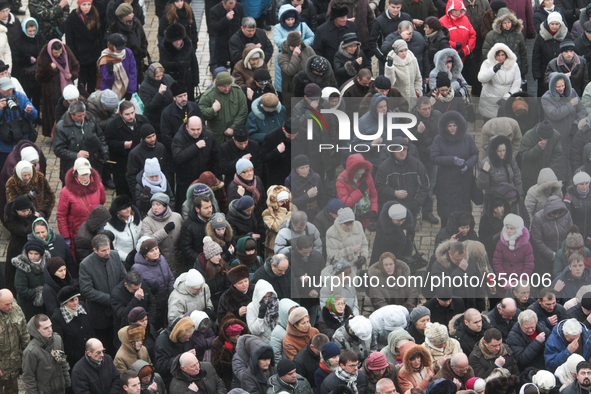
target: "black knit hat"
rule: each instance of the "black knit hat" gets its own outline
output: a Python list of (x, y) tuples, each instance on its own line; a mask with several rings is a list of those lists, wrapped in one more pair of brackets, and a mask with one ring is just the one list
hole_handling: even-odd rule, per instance
[(586, 292), (581, 299), (581, 306), (586, 309), (589, 310), (591, 310), (591, 292)]
[(253, 76), (254, 81), (258, 82), (259, 84), (263, 84), (265, 85), (269, 83), (271, 79), (271, 76), (268, 70), (263, 68), (259, 68), (254, 71)]
[(249, 137), (248, 128), (244, 125), (238, 125), (234, 128), (233, 137), (236, 142), (244, 142), (248, 141)]
[(571, 40), (564, 40), (560, 45), (560, 51), (563, 52), (571, 50), (575, 51), (575, 45), (573, 41)]
[(291, 135), (291, 119), (290, 117), (286, 119), (283, 124), (284, 131)]
[(293, 361), (286, 358), (284, 358), (278, 363), (277, 368), (277, 374), (280, 378), (281, 377), (296, 369), (296, 365)]
[(75, 286), (71, 285), (63, 287), (58, 293), (57, 296), (60, 303), (61, 304), (63, 304), (75, 297), (80, 295), (79, 289)]
[(544, 120), (543, 122), (539, 123), (536, 129), (538, 136), (542, 139), (550, 139), (554, 134), (554, 129), (552, 125), (548, 120)]
[(155, 129), (154, 128), (151, 124), (147, 123), (146, 123), (140, 128), (140, 132), (139, 135), (141, 139), (144, 139), (151, 135), (156, 133)]
[(497, 14), (500, 8), (505, 8), (507, 7), (507, 3), (503, 0), (495, 0), (490, 3), (490, 6), (494, 13)]
[(374, 85), (376, 89), (390, 89), (391, 87), (391, 82), (387, 77), (383, 76), (378, 76), (375, 80)]
[(424, 24), (428, 25), (432, 30), (438, 31), (442, 29), (442, 27), (441, 23), (438, 18), (433, 16), (430, 16), (426, 18)]
[(27, 253), (32, 250), (36, 251), (43, 255), (46, 249), (45, 248), (45, 244), (41, 241), (37, 239), (34, 239), (29, 241), (25, 244), (23, 250)]
[(311, 164), (309, 159), (306, 155), (300, 154), (295, 157), (292, 162), (292, 168), (296, 169), (303, 166)]
[(449, 77), (447, 73), (442, 71), (437, 74), (436, 81), (436, 86), (437, 88), (444, 87), (451, 87), (451, 82)]
[(16, 210), (20, 210), (33, 209), (33, 206), (31, 202), (27, 196), (23, 195), (16, 197), (13, 201), (13, 209)]

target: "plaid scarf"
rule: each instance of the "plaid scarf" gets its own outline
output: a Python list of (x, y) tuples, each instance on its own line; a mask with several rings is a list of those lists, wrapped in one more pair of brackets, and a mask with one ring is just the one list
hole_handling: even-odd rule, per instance
[(354, 394), (358, 394), (357, 384), (357, 380), (358, 374), (352, 375), (347, 372), (344, 370), (339, 366), (334, 372), (337, 377), (338, 378), (342, 381), (346, 383), (347, 387), (352, 390)]
[[(66, 305), (61, 305), (60, 308), (61, 313), (64, 318), (65, 323), (68, 324), (73, 320), (75, 316), (71, 313), (68, 310), (65, 306)], [(78, 314), (86, 314), (86, 312), (84, 308), (79, 303), (77, 310)]]
[(249, 192), (254, 201), (255, 205), (257, 204), (260, 198), (260, 193), (257, 188), (257, 180), (256, 176), (254, 177), (252, 182), (250, 185), (245, 182), (242, 178), (240, 178), (238, 174), (234, 174), (234, 182), (238, 185), (242, 186), (245, 190)]

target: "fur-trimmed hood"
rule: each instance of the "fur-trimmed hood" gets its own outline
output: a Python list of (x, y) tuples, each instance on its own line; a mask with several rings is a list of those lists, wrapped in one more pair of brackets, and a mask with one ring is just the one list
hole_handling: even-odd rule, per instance
[(569, 98), (572, 96), (573, 92), (572, 85), (569, 78), (563, 73), (551, 72), (550, 77), (549, 89), (551, 97), (561, 97), (556, 91), (555, 86), (558, 80), (563, 79), (565, 83), (564, 97)]
[(265, 54), (261, 48), (257, 48), (255, 44), (247, 43), (243, 51), (242, 60), (246, 69), (252, 70), (251, 66), (249, 61), (252, 56), (257, 53), (260, 55), (256, 68), (262, 67), (265, 63), (264, 58), (265, 60)]
[(562, 181), (559, 181), (554, 172), (551, 168), (543, 168), (540, 172), (537, 179), (536, 189), (536, 193), (538, 197), (544, 197), (553, 195), (559, 191), (562, 187)]
[(354, 176), (359, 170), (364, 169), (366, 170), (359, 180), (360, 184), (365, 183), (371, 174), (372, 169), (372, 165), (369, 161), (365, 160), (363, 156), (359, 152), (351, 155), (347, 158), (345, 170), (340, 174), (343, 175), (344, 173), (346, 178), (349, 183), (354, 183)]
[(339, 53), (347, 59), (351, 59), (352, 60), (357, 59), (360, 55), (361, 47), (359, 44), (354, 54), (352, 55), (348, 53), (348, 52), (343, 46), (344, 41), (340, 41), (339, 48), (337, 53)]
[[(452, 318), (448, 324), (449, 334), (450, 336), (455, 337), (458, 330), (462, 325), (465, 326), (464, 321), (464, 313), (461, 313), (456, 315)], [(483, 331), (484, 333), (485, 329), (484, 324), (485, 322), (490, 324), (490, 320), (488, 316), (486, 314), (482, 313), (481, 312), (481, 316), (483, 323), (482, 333)]]
[(261, 120), (265, 120), (266, 117), (272, 117), (279, 113), (283, 110), (283, 106), (280, 100), (278, 103), (276, 107), (274, 112), (269, 112), (265, 111), (262, 107), (261, 101), (263, 96), (259, 96), (252, 104), (252, 111), (257, 118)]
[[(467, 131), (467, 124), (465, 119), (459, 112), (455, 111), (450, 111), (443, 114), (440, 119), (438, 124), (439, 134), (445, 141), (450, 143), (462, 141)], [(457, 129), (456, 134), (452, 136), (447, 129), (447, 126), (452, 122), (457, 125)]]
[(205, 231), (207, 236), (211, 237), (211, 239), (223, 248), (223, 247), (231, 242), (233, 235), (233, 231), (231, 225), (226, 220), (226, 230), (224, 234), (224, 238), (222, 242), (216, 235), (214, 230), (212, 226), (212, 222), (208, 221)]
[[(495, 32), (499, 34), (515, 33), (520, 34), (523, 29), (523, 21), (515, 16), (509, 9), (505, 8), (501, 8), (498, 13), (496, 18), (493, 23), (492, 27)], [(507, 19), (511, 21), (512, 25), (511, 29), (507, 32), (502, 29), (502, 23)]]
[[(454, 268), (453, 264), (448, 258), (448, 253), (447, 253), (450, 248), (452, 244), (456, 242), (454, 239), (448, 239), (440, 244), (436, 249), (435, 254), (436, 261), (438, 262), (447, 270)], [(468, 253), (465, 257), (467, 261), (469, 258)]]
[(291, 206), (292, 196), (290, 191), (287, 187), (280, 185), (273, 185), (268, 188), (267, 193), (267, 198), (266, 203), (267, 207), (273, 210), (273, 211), (277, 211), (280, 207), (278, 205), (277, 201), (277, 197), (280, 192), (285, 191), (289, 194), (288, 200)]
[(516, 56), (512, 50), (505, 44), (501, 43), (496, 43), (490, 50), (487, 55), (487, 59), (490, 63), (492, 67), (499, 62), (495, 58), (495, 54), (500, 50), (504, 51), (507, 56), (506, 60), (503, 64), (502, 69), (509, 70), (513, 68), (516, 64), (516, 60), (517, 60)]
[(568, 27), (563, 23), (561, 23), (561, 26), (558, 31), (553, 37), (549, 31), (549, 27), (547, 21), (540, 24), (539, 34), (544, 41), (548, 41), (552, 39), (562, 42), (566, 37), (568, 33)]
[[(458, 53), (455, 49), (446, 48), (437, 52), (434, 56), (434, 61), (435, 67), (438, 72), (446, 72), (451, 81), (456, 80), (463, 78), (462, 75), (463, 63)], [(451, 71), (447, 69), (446, 65), (446, 61), (448, 57), (453, 57), (453, 65)]]
[(409, 348), (402, 355), (402, 359), (403, 365), (406, 371), (410, 375), (412, 375), (413, 371), (411, 364), (411, 360), (412, 356), (418, 353), (420, 354), (422, 363), (422, 368), (426, 368), (431, 367), (432, 361), (431, 355), (427, 349), (420, 345), (416, 345)]
[[(23, 248), (23, 252), (19, 255), (15, 257), (11, 260), (12, 265), (18, 269), (20, 269), (26, 273), (28, 273), (32, 271), (31, 263)], [(40, 274), (43, 274), (46, 264), (51, 257), (50, 252), (46, 250), (40, 260), (41, 264), (39, 267), (40, 269)]]
[(243, 330), (240, 335), (245, 335), (249, 334), (248, 326), (245, 322), (240, 319), (236, 318), (233, 314), (229, 312), (221, 321), (218, 336), (225, 342), (231, 343), (231, 342), (225, 331), (230, 325), (237, 324), (242, 326)]
[(89, 185), (87, 186), (82, 185), (73, 174), (73, 168), (70, 168), (66, 174), (65, 179), (65, 187), (69, 189), (74, 195), (79, 196), (83, 196), (93, 194), (99, 190), (99, 186), (101, 183), (101, 179), (99, 174), (93, 167), (91, 170), (91, 179)]
[[(503, 135), (497, 135), (492, 138), (489, 143), (488, 152), (488, 158), (492, 166), (496, 168), (511, 165), (513, 158), (513, 152), (512, 141), (507, 137)], [(497, 153), (497, 148), (504, 143), (506, 150), (504, 159), (500, 159)]]

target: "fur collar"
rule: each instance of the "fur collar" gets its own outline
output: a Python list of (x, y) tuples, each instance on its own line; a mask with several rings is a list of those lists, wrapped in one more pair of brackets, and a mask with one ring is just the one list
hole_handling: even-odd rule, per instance
[(554, 39), (560, 42), (561, 42), (565, 39), (567, 34), (568, 34), (568, 30), (566, 26), (562, 23), (557, 33), (553, 36), (550, 33), (548, 29), (547, 23), (545, 20), (540, 26), (539, 34), (544, 41), (548, 41), (552, 39)]
[[(21, 254), (15, 257), (11, 261), (12, 265), (18, 269), (20, 269), (26, 273), (29, 273), (33, 271), (32, 264), (27, 256), (24, 251)], [(40, 273), (32, 272), (38, 275), (43, 274), (46, 263), (51, 257), (51, 255), (47, 249), (41, 259)]]
[(212, 240), (222, 247), (222, 248), (230, 243), (232, 239), (233, 235), (233, 231), (230, 224), (226, 221), (226, 230), (224, 235), (224, 239), (223, 241), (218, 238), (215, 234), (215, 232), (212, 226), (212, 222), (210, 221), (209, 221), (206, 226), (205, 232), (206, 231), (207, 236), (211, 237)]
[(484, 358), (488, 360), (498, 358), (498, 357), (506, 355), (508, 352), (505, 344), (502, 344), (498, 354), (494, 354), (490, 353), (484, 344), (484, 337), (478, 342), (478, 346), (481, 351)]
[[(464, 318), (464, 313), (460, 313), (460, 314), (455, 315), (450, 321), (448, 325), (449, 335), (455, 337), (457, 332), (460, 325), (461, 324), (463, 324)], [(483, 328), (484, 326), (484, 322), (490, 323), (490, 319), (489, 318), (486, 314), (482, 313), (481, 312), (481, 317), (483, 321)]]
[(97, 192), (100, 188), (101, 184), (101, 179), (99, 174), (95, 169), (91, 169), (91, 178), (90, 182), (88, 186), (84, 186), (80, 184), (73, 174), (73, 168), (70, 168), (66, 174), (65, 179), (65, 184), (67, 189), (75, 195), (80, 197), (93, 194)]
[[(512, 142), (509, 138), (503, 135), (497, 135), (492, 138), (489, 143), (488, 154), (489, 161), (491, 162), (492, 167), (498, 168), (499, 167), (511, 165), (513, 159)], [(504, 159), (502, 161), (496, 152), (498, 147), (503, 144), (506, 146), (506, 151)]]
[[(121, 220), (117, 214), (117, 212), (113, 212), (112, 213), (110, 209), (111, 219), (107, 222), (117, 230), (121, 232), (125, 231), (126, 223)], [(141, 221), (141, 215), (138, 209), (132, 204), (133, 223), (137, 226), (139, 226)]]
[[(507, 14), (502, 16), (498, 16), (494, 21), (492, 27), (494, 31), (498, 34), (509, 34), (514, 33), (521, 34), (523, 27), (523, 20), (519, 19), (511, 12)], [(502, 28), (502, 22), (506, 20), (507, 18), (512, 22), (512, 26), (510, 30), (506, 33)]]
[[(448, 255), (448, 251), (453, 243), (457, 242), (452, 239), (448, 239), (440, 244), (437, 248), (435, 252), (436, 261), (440, 264), (447, 270), (455, 269), (456, 266), (449, 260)], [(466, 260), (469, 260), (469, 256), (466, 252)]]

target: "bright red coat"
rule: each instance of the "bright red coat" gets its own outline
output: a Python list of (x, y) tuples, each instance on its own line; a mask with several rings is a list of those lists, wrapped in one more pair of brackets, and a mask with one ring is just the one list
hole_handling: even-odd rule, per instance
[[(462, 0), (449, 0), (446, 9), (446, 15), (439, 19), (440, 23), (449, 30), (450, 37), (449, 41), (450, 47), (457, 50), (456, 44), (459, 42), (463, 44), (461, 49), (458, 52), (463, 61), (475, 48), (477, 35), (466, 15), (466, 9)], [(450, 13), (453, 9), (460, 10), (460, 14), (455, 20)]]
[[(377, 213), (378, 209), (378, 195), (374, 183), (373, 177), (371, 176), (372, 166), (370, 162), (365, 160), (361, 154), (357, 153), (349, 156), (346, 162), (346, 169), (338, 176), (336, 183), (337, 198), (343, 202), (345, 206), (353, 208), (358, 201), (362, 199), (363, 194), (358, 187), (364, 183), (368, 184), (367, 193), (369, 193), (370, 203), (370, 210)], [(355, 184), (353, 177), (361, 168), (366, 170), (360, 179)], [(369, 219), (355, 218), (362, 223), (365, 229), (369, 224)], [(344, 178), (346, 181), (338, 178)]]
[(96, 206), (104, 204), (106, 200), (106, 196), (104, 188), (101, 182), (100, 176), (96, 170), (92, 168), (91, 180), (88, 186), (83, 186), (73, 174), (73, 169), (70, 169), (65, 176), (65, 187), (61, 189), (56, 217), (58, 226), (59, 233), (65, 238), (69, 238), (71, 242), (71, 250), (74, 255), (75, 237), (80, 227), (87, 218), (89, 214)]

